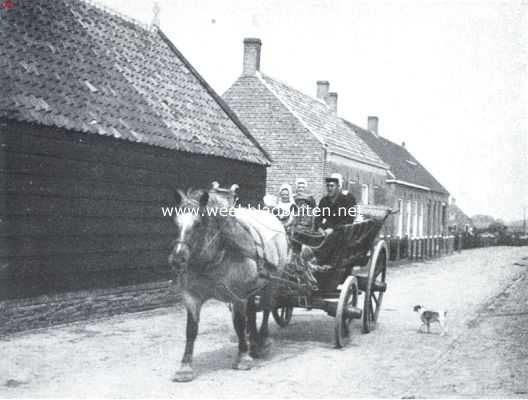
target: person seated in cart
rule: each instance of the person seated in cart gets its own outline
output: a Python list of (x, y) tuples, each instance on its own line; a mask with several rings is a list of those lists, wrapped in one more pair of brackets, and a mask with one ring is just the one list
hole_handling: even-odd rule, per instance
[(308, 247), (303, 247), (303, 251), (302, 258), (310, 268), (321, 271), (331, 269), (336, 260), (337, 250), (342, 247), (344, 238), (343, 230), (338, 229), (344, 225), (353, 224), (356, 214), (356, 201), (353, 195), (349, 193), (343, 193), (342, 188), (342, 175), (334, 172), (331, 176), (325, 179), (326, 183), (327, 195), (320, 200), (318, 214), (315, 220), (315, 226), (325, 237), (324, 244), (320, 248), (312, 249)]
[(314, 220), (313, 211), (316, 207), (316, 202), (314, 197), (307, 192), (307, 181), (303, 178), (298, 178), (296, 181), (296, 192), (293, 197), (297, 207), (295, 217), (292, 223), (292, 230), (299, 232), (304, 232), (311, 233), (315, 230), (314, 225)]
[(303, 178), (296, 178), (296, 192), (293, 197), (295, 202), (298, 207), (304, 206), (306, 205), (312, 209), (316, 207), (316, 202), (314, 197), (308, 193), (307, 189), (308, 185), (307, 180)]
[(342, 189), (342, 175), (334, 172), (331, 176), (325, 179), (326, 185), (327, 195), (322, 198), (319, 203), (319, 214), (316, 218), (315, 222), (316, 228), (324, 230), (327, 235), (332, 234), (335, 228), (342, 225), (354, 223), (355, 215), (356, 200), (351, 193), (344, 193)]

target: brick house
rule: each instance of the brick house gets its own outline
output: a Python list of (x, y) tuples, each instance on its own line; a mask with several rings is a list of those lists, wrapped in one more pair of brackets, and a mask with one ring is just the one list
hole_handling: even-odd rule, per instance
[(324, 177), (333, 172), (340, 172), (344, 178), (344, 188), (353, 191), (358, 201), (370, 204), (379, 202), (385, 181), (387, 166), (374, 151), (367, 146), (337, 115), (337, 93), (329, 92), (329, 84), (326, 80), (317, 82), (317, 96), (313, 97), (300, 92), (284, 83), (270, 77), (260, 71), (261, 43), (260, 39), (244, 39), (243, 73), (223, 95), (227, 103), (231, 106), (253, 135), (270, 155), (273, 161), (268, 171), (266, 191), (276, 195), (282, 183), (294, 184), (296, 178), (302, 177), (307, 179), (310, 191), (318, 198), (324, 193)]
[(447, 233), (447, 220), (449, 193), (421, 163), (406, 149), (404, 144), (399, 145), (381, 136), (378, 130), (378, 117), (368, 117), (368, 129), (364, 129), (347, 121), (344, 122), (357, 133), (383, 161), (389, 165), (388, 176), (386, 180), (386, 204), (395, 209), (399, 209), (400, 213), (393, 216), (385, 225), (385, 233), (394, 236), (416, 238), (438, 236)]
[[(208, 187), (214, 179), (223, 185), (239, 183), (243, 202), (256, 202), (265, 194), (266, 168), (270, 161), (265, 152), (231, 110), (168, 39), (157, 26), (148, 27), (83, 1), (17, 0), (14, 8), (4, 12), (0, 25), (0, 188), (0, 306), (5, 312), (0, 320), (2, 330), (12, 323), (4, 300), (168, 281), (167, 259), (174, 233), (173, 220), (162, 215), (161, 206), (172, 205), (174, 188)], [(117, 300), (100, 309), (111, 313), (125, 306)], [(140, 306), (146, 306), (140, 296), (128, 296)], [(47, 320), (54, 321), (52, 312)]]

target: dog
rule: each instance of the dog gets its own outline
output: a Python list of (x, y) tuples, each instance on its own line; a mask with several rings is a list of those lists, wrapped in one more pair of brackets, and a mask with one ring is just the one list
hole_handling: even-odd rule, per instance
[(422, 324), (419, 329), (420, 332), (423, 332), (424, 325), (426, 328), (428, 333), (430, 333), (430, 324), (436, 322), (440, 324), (441, 330), (441, 336), (447, 335), (447, 311), (444, 310), (440, 311), (435, 311), (424, 308), (425, 307), (421, 305), (417, 305), (413, 307), (414, 312), (419, 313)]

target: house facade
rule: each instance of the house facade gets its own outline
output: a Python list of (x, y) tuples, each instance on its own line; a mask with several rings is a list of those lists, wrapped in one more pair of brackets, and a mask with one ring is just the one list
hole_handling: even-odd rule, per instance
[[(83, 1), (18, 0), (14, 8), (5, 14), (0, 25), (2, 67), (0, 71), (0, 293), (0, 301), (54, 295), (58, 293), (96, 290), (169, 280), (167, 259), (175, 232), (172, 219), (162, 215), (161, 207), (173, 205), (175, 189), (209, 187), (213, 180), (224, 186), (239, 183), (242, 203), (254, 203), (265, 194), (266, 168), (271, 160), (231, 110), (168, 39), (157, 26), (150, 28)], [(0, 324), (5, 330), (17, 317), (5, 308)], [(101, 310), (111, 312), (122, 303), (114, 296)], [(136, 301), (145, 306), (148, 295), (134, 296), (129, 294), (126, 301)], [(56, 318), (74, 318), (76, 308)], [(53, 311), (46, 319), (53, 323)]]
[(436, 237), (447, 234), (449, 198), (449, 193), (419, 161), (406, 149), (404, 144), (399, 145), (381, 136), (378, 130), (378, 117), (368, 117), (368, 129), (364, 129), (347, 121), (346, 124), (372, 148), (385, 163), (389, 165), (388, 176), (386, 180), (386, 204), (400, 212), (392, 216), (385, 226), (385, 233), (392, 236), (413, 238)]
[(262, 42), (258, 39), (244, 39), (243, 73), (222, 96), (240, 118), (252, 134), (270, 155), (273, 161), (268, 171), (266, 189), (268, 194), (276, 194), (283, 183), (294, 185), (296, 178), (304, 178), (308, 181), (309, 189), (317, 198), (324, 194), (324, 177), (334, 172), (340, 172), (344, 178), (343, 187), (353, 192), (359, 203), (374, 204), (380, 196), (385, 183), (387, 166), (373, 150), (351, 129), (337, 116), (337, 93), (330, 92), (328, 81), (317, 81), (316, 96), (312, 97), (297, 90), (288, 85), (261, 72), (260, 67)]

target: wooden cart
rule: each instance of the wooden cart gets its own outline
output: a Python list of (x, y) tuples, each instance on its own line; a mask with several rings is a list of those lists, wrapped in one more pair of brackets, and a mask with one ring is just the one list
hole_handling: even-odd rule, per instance
[[(292, 284), (283, 282), (275, 300), (275, 306), (272, 313), (277, 324), (282, 327), (286, 327), (292, 318), (294, 308), (320, 309), (335, 318), (335, 343), (337, 348), (343, 347), (350, 335), (349, 325), (353, 319), (361, 319), (363, 333), (367, 333), (375, 329), (378, 319), (384, 294), (387, 289), (386, 277), (388, 257), (388, 246), (379, 234), (384, 223), (388, 216), (394, 212), (389, 209), (371, 207), (367, 210), (362, 210), (364, 220), (340, 227), (344, 240), (335, 255), (333, 264), (329, 270), (314, 272), (318, 284), (316, 289), (303, 285), (290, 274), (288, 278)], [(298, 244), (303, 241), (293, 233), (292, 240)]]

